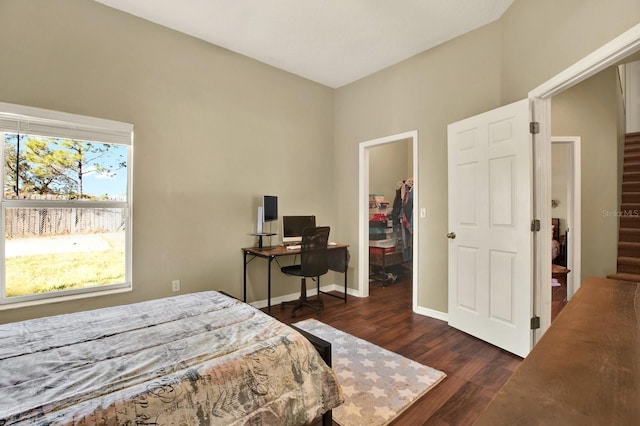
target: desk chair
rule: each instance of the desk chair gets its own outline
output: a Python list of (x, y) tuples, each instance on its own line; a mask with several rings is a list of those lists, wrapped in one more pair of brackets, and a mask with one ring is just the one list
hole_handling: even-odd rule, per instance
[(301, 277), (301, 293), (300, 298), (294, 301), (282, 302), (280, 310), (284, 310), (285, 306), (290, 305), (294, 306), (291, 314), (294, 318), (296, 311), (304, 307), (308, 307), (314, 309), (320, 316), (323, 305), (319, 292), (316, 300), (308, 300), (307, 295), (306, 278), (312, 278), (316, 277), (318, 281), (318, 287), (320, 276), (328, 273), (328, 242), (330, 227), (310, 227), (305, 229), (302, 233), (301, 251), (300, 256), (301, 260), (300, 264), (285, 266), (280, 269), (284, 274), (288, 275)]

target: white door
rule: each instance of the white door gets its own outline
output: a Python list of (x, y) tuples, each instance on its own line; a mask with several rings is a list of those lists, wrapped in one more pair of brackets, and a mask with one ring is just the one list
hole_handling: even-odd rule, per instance
[(449, 235), (449, 292), (448, 315), (450, 325), (487, 342), (523, 357), (528, 354), (532, 346), (531, 316), (533, 311), (532, 242), (531, 222), (532, 218), (532, 161), (531, 136), (529, 132), (529, 100), (524, 100), (448, 125)]

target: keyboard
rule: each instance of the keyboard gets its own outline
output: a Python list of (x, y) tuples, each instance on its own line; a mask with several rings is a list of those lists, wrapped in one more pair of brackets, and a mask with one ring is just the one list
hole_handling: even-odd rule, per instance
[[(301, 249), (301, 245), (289, 245), (285, 247), (288, 249), (286, 250), (299, 250)], [(334, 246), (338, 244), (334, 242), (330, 242), (329, 241), (328, 246)]]

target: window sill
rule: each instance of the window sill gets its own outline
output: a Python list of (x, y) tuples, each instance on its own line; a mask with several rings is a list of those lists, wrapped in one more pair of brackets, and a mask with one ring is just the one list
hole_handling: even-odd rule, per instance
[(132, 287), (126, 287), (124, 288), (120, 288), (108, 290), (83, 293), (57, 297), (53, 297), (44, 299), (33, 300), (21, 302), (0, 304), (0, 311), (30, 307), (49, 304), (84, 299), (129, 292), (133, 291)]

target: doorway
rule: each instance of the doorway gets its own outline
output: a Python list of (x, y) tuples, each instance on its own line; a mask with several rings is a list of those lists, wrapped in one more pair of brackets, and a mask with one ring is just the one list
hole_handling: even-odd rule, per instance
[[(541, 201), (534, 203), (534, 216), (540, 220), (542, 231), (535, 234), (534, 275), (534, 299), (535, 315), (540, 318), (540, 327), (535, 334), (536, 343), (549, 327), (551, 319), (551, 288), (548, 284), (548, 272), (551, 266), (550, 245), (548, 241), (552, 216), (550, 199), (551, 177), (551, 104), (552, 97), (577, 84), (605, 69), (620, 62), (640, 50), (640, 23), (533, 90), (528, 94), (533, 106), (533, 121), (539, 122), (538, 132), (534, 136), (534, 143), (536, 150), (534, 157), (535, 180), (534, 185), (534, 198)], [(574, 282), (573, 292), (580, 284)]]
[[(419, 204), (418, 177), (418, 134), (416, 130), (407, 132), (367, 141), (359, 144), (359, 231), (358, 272), (358, 297), (365, 297), (369, 296), (369, 273), (370, 269), (369, 254), (369, 197), (372, 192), (370, 167), (373, 159), (375, 163), (376, 156), (373, 150), (394, 144), (407, 145), (408, 154), (403, 161), (410, 161), (411, 176), (406, 176), (405, 178), (413, 177), (413, 206), (412, 211), (414, 240), (412, 246), (412, 253), (413, 265), (411, 273), (413, 289), (412, 294), (412, 303), (414, 312), (417, 308), (418, 258), (418, 251), (419, 220), (417, 213)], [(398, 182), (391, 180), (391, 184), (394, 188)]]
[(411, 140), (407, 139), (373, 147), (369, 149), (369, 233), (369, 250), (370, 286), (385, 287), (393, 285), (399, 281), (410, 280), (413, 263), (412, 253), (413, 241), (412, 227), (413, 167)]
[(552, 254), (552, 261), (557, 270), (553, 271), (552, 288), (552, 320), (562, 308), (567, 301), (571, 299), (581, 278), (581, 166), (580, 137), (552, 137), (552, 176), (551, 199), (552, 219), (558, 228), (552, 231), (553, 236), (552, 247), (558, 242), (558, 255)]

